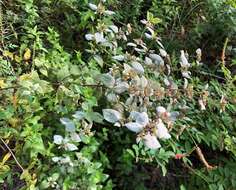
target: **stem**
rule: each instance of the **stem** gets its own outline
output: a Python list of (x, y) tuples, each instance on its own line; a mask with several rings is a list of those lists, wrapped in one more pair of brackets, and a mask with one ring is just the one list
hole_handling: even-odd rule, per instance
[(201, 149), (199, 149), (201, 148), (197, 146), (196, 149), (195, 149), (200, 160), (205, 166), (208, 170), (211, 170), (217, 167), (213, 166), (209, 165), (209, 164), (206, 160), (204, 155), (203, 154)]
[(8, 150), (16, 162), (18, 166), (22, 171), (23, 173), (24, 171), (24, 169), (19, 162), (10, 148), (0, 136), (0, 139), (5, 146)]
[(221, 59), (222, 61), (222, 65), (225, 66), (225, 53), (227, 45), (229, 41), (229, 40), (228, 36), (225, 40), (224, 45), (222, 51)]

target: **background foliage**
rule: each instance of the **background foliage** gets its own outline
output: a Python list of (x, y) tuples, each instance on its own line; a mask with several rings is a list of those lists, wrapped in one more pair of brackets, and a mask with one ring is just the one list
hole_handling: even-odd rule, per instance
[[(236, 189), (236, 129), (236, 98), (235, 79), (236, 49), (235, 45), (236, 15), (236, 2), (232, 0), (180, 0), (147, 0), (121, 1), (109, 0), (105, 1), (69, 0), (1, 0), (0, 5), (0, 133), (1, 140), (0, 153), (0, 188), (10, 190), (17, 189), (61, 189), (65, 190), (126, 189), (201, 189), (222, 190)], [(115, 79), (118, 84), (117, 76), (123, 77), (123, 64), (130, 64), (129, 54), (144, 65), (136, 65), (136, 72), (144, 69), (144, 77), (151, 83), (157, 85), (156, 92), (161, 93), (163, 89), (164, 96), (159, 99), (149, 98), (153, 105), (146, 110), (151, 119), (157, 114), (155, 110), (157, 106), (164, 106), (169, 111), (179, 111), (178, 118), (169, 130), (172, 138), (161, 142), (162, 147), (156, 150), (149, 150), (142, 142), (136, 143), (136, 136), (123, 126), (114, 126), (103, 115), (104, 109), (116, 109), (123, 113), (121, 124), (128, 122), (130, 109), (123, 109), (107, 99), (107, 95), (114, 90), (109, 81)], [(151, 69), (145, 63), (145, 57), (150, 56), (151, 50), (159, 54), (159, 48), (169, 53), (162, 58), (166, 65)], [(191, 66), (187, 71), (191, 71), (191, 77), (187, 79), (189, 88), (182, 88), (186, 78), (182, 75), (186, 68), (180, 67), (180, 52), (183, 48)], [(105, 37), (111, 43), (106, 46), (100, 45), (103, 37), (88, 41), (86, 35), (102, 31), (105, 33)], [(139, 38), (143, 38), (147, 52), (141, 53), (132, 49), (126, 42), (140, 43)], [(122, 85), (122, 93), (116, 94), (119, 104), (124, 105), (126, 100), (132, 94), (129, 90), (124, 91)], [(196, 48), (201, 48), (201, 66), (197, 64)], [(145, 19), (153, 26), (148, 30), (140, 21)], [(89, 3), (105, 5), (99, 10), (95, 10)], [(155, 31), (151, 39), (145, 39), (145, 33), (149, 33)], [(105, 15), (104, 10), (115, 11), (115, 16), (110, 13)], [(116, 54), (124, 56), (124, 60), (115, 59)], [(199, 104), (199, 100), (204, 102), (206, 111)], [(171, 66), (171, 74), (168, 74), (167, 64)], [(103, 31), (110, 27), (110, 34)], [(139, 101), (137, 110), (143, 106)], [(169, 103), (174, 99), (177, 103)], [(172, 89), (176, 85), (179, 89)], [(113, 74), (116, 69), (118, 74)], [(160, 48), (160, 42), (164, 47)]]

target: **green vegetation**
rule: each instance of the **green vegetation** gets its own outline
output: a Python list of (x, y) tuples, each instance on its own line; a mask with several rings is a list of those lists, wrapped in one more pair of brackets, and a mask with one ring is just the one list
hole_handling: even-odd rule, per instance
[(198, 189), (221, 190), (236, 190), (236, 74), (236, 0), (136, 0), (130, 1), (100, 0), (0, 0), (0, 189), (13, 190), (39, 190), (43, 189), (68, 190), (140, 190), (169, 189), (192, 190)]

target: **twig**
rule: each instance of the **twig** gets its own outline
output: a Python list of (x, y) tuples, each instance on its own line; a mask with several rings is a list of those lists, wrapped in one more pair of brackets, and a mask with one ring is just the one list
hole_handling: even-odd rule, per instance
[(201, 149), (199, 149), (201, 148), (197, 146), (196, 149), (195, 149), (200, 160), (205, 166), (207, 169), (207, 170), (211, 170), (216, 168), (216, 166), (213, 166), (209, 165), (209, 164), (206, 160), (204, 155), (203, 154)]
[(16, 162), (18, 166), (22, 171), (23, 173), (24, 171), (24, 169), (19, 162), (10, 148), (0, 136), (0, 139), (5, 146), (8, 150)]
[(1, 88), (0, 87), (0, 91), (2, 91), (12, 89), (16, 89), (20, 87), (21, 86), (9, 86), (11, 87)]
[(195, 72), (203, 75), (207, 75), (218, 79), (226, 81), (226, 79), (222, 77), (218, 76), (214, 74), (203, 71), (195, 71)]
[(225, 66), (225, 54), (226, 48), (229, 40), (228, 36), (225, 40), (224, 45), (222, 51), (221, 59), (222, 61), (223, 66)]

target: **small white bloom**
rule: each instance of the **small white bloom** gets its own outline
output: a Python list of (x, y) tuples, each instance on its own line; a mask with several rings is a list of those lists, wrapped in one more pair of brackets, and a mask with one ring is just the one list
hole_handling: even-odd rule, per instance
[(86, 40), (90, 41), (94, 39), (94, 35), (92, 34), (86, 34), (85, 36)]

